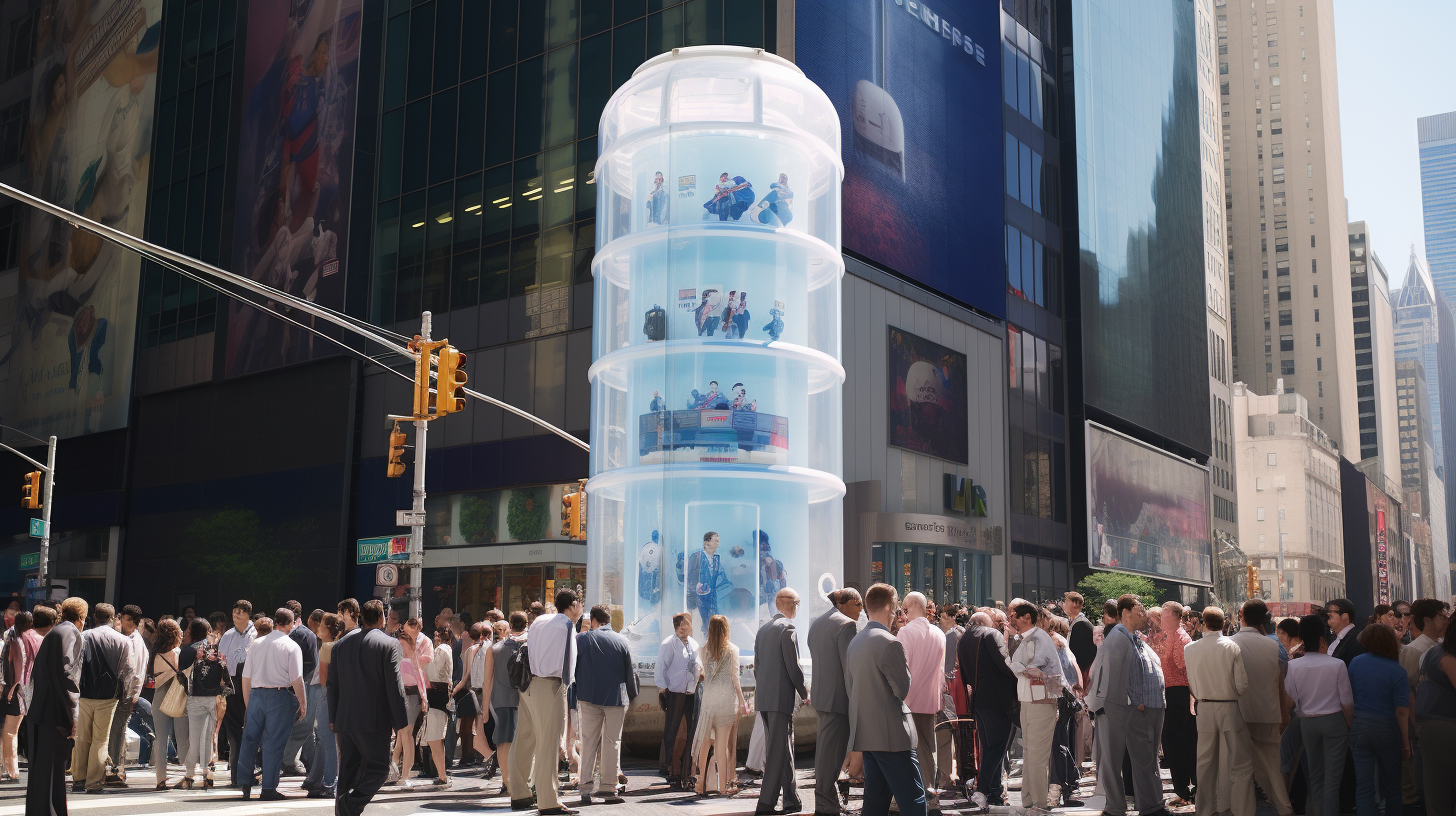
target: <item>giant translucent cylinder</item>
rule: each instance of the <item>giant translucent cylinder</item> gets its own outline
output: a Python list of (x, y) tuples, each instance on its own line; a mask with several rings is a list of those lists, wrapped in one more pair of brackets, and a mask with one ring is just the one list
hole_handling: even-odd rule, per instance
[(800, 623), (828, 608), (825, 594), (842, 576), (842, 418), (840, 200), (840, 121), (829, 99), (793, 63), (755, 49), (713, 46), (678, 49), (645, 62), (609, 101), (601, 120), (595, 181), (598, 190), (591, 440), (587, 511), (589, 602), (609, 604), (639, 663), (653, 663), (676, 612), (691, 611), (699, 641), (713, 613), (729, 618), (731, 639), (750, 660), (757, 626), (773, 614), (773, 595), (786, 585), (800, 592)]

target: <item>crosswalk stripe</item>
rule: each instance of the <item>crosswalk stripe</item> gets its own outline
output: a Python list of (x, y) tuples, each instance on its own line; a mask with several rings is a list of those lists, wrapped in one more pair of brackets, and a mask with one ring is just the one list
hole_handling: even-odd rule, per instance
[[(84, 798), (79, 795), (70, 795), (67, 801), (68, 811), (108, 808), (133, 807), (145, 805), (153, 805), (175, 800), (164, 797), (148, 796), (140, 797), (120, 795), (104, 795)], [(0, 816), (23, 816), (26, 806), (22, 805), (0, 807)]]

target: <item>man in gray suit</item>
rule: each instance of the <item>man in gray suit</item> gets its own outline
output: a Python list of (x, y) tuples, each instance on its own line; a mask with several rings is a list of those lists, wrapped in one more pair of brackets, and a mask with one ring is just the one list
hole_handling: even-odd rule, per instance
[[(792, 621), (800, 604), (798, 593), (786, 587), (775, 595), (777, 614), (760, 628), (755, 639), (755, 705), (764, 724), (766, 755), (761, 792), (755, 814), (798, 813), (802, 805), (797, 793), (793, 766), (792, 721), (796, 695), (808, 702), (810, 698), (799, 662), (798, 646)], [(785, 804), (782, 812), (774, 809), (781, 793)]]
[(1127, 811), (1121, 776), (1124, 751), (1130, 756), (1136, 804), (1140, 816), (1169, 816), (1163, 802), (1159, 772), (1158, 747), (1164, 716), (1165, 702), (1161, 664), (1153, 650), (1138, 634), (1146, 619), (1146, 611), (1136, 595), (1123, 595), (1117, 603), (1120, 622), (1108, 632), (1099, 651), (1086, 704), (1097, 717), (1096, 731), (1101, 758), (1097, 764), (1098, 789), (1107, 798), (1104, 812), (1110, 816), (1123, 816)]
[(918, 739), (905, 698), (909, 691), (911, 681), (906, 654), (900, 641), (890, 634), (890, 626), (898, 601), (896, 590), (887, 584), (875, 584), (867, 590), (864, 605), (869, 624), (853, 638), (847, 652), (847, 688), (849, 696), (850, 749), (863, 752), (865, 788), (862, 816), (887, 816), (892, 795), (902, 816), (927, 816), (927, 799), (915, 751)]
[(857, 632), (856, 624), (861, 606), (859, 593), (853, 589), (841, 589), (830, 594), (831, 608), (811, 623), (808, 635), (808, 644), (814, 668), (811, 696), (819, 719), (815, 756), (815, 816), (831, 816), (842, 813), (836, 783), (847, 752), (849, 730), (849, 701), (846, 683), (847, 651)]

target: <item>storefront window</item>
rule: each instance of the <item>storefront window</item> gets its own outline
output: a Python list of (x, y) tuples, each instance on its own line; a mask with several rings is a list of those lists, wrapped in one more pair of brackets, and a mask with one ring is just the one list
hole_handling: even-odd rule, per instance
[(550, 540), (569, 540), (562, 533), (560, 517), (562, 495), (577, 489), (577, 484), (523, 487), (500, 490), (431, 496), (426, 500), (427, 521), (425, 547), (527, 542)]

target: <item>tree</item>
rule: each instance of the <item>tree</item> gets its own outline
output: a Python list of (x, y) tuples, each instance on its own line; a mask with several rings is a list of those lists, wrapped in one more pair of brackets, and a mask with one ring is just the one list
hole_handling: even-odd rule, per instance
[(1078, 589), (1084, 596), (1086, 609), (1090, 617), (1096, 617), (1107, 599), (1115, 600), (1125, 594), (1138, 595), (1145, 607), (1151, 608), (1158, 603), (1161, 594), (1153, 581), (1147, 578), (1126, 573), (1097, 571), (1090, 574), (1078, 583)]

